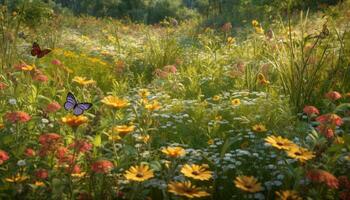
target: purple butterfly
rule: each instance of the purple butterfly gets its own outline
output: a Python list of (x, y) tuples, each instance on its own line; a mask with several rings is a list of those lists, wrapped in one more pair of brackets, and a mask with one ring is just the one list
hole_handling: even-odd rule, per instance
[(84, 113), (84, 111), (89, 109), (93, 105), (90, 103), (78, 103), (76, 99), (72, 93), (70, 92), (68, 92), (65, 104), (64, 103), (64, 107), (67, 111), (68, 110), (74, 109), (73, 110), (74, 115), (78, 116)]

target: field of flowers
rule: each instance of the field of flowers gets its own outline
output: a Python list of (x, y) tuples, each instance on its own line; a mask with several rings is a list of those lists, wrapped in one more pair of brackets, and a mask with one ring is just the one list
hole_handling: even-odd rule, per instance
[[(228, 22), (217, 28), (203, 26), (200, 21), (190, 21), (178, 23), (173, 19), (168, 19), (157, 25), (148, 25), (122, 22), (116, 19), (66, 16), (51, 13), (49, 18), (33, 24), (26, 22), (21, 12), (10, 11), (2, 5), (0, 14), (0, 199), (194, 199), (280, 199), (284, 200), (319, 199), (350, 200), (350, 10), (350, 3), (346, 1), (340, 6), (330, 7), (323, 12), (298, 14), (286, 21), (265, 24), (256, 20), (247, 23), (245, 29), (237, 30)], [(73, 93), (78, 102), (91, 102), (92, 107), (79, 116), (64, 108), (68, 92)], [(33, 41), (37, 42), (42, 49), (51, 48), (51, 52), (41, 58), (31, 55)]]

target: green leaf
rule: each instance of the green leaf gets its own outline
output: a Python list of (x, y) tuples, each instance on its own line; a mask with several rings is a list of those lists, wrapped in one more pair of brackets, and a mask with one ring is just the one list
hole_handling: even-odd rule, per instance
[(350, 110), (350, 103), (343, 103), (341, 104), (335, 108), (335, 111), (336, 113), (348, 111)]

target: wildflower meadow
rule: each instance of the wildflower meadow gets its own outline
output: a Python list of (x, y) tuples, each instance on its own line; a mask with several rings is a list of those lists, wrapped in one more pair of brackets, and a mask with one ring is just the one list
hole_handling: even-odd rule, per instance
[(350, 1), (324, 0), (307, 1), (291, 0), (285, 1), (219, 0), (131, 0), (110, 1), (24, 0), (0, 0), (0, 199), (41, 199), (88, 200), (92, 199), (159, 200), (205, 199), (220, 200), (266, 199), (289, 200), (350, 200)]

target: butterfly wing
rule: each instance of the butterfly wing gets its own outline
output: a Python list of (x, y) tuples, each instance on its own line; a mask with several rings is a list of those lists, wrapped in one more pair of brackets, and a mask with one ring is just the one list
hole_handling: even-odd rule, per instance
[(68, 92), (65, 104), (64, 105), (64, 106), (66, 110), (70, 110), (76, 107), (77, 107), (77, 102), (74, 96), (71, 92)]
[(73, 113), (76, 115), (80, 115), (84, 113), (84, 111), (89, 109), (90, 107), (91, 109), (92, 104), (90, 103), (78, 103), (74, 108)]
[(31, 54), (32, 56), (36, 56), (40, 54), (41, 50), (41, 49), (38, 43), (34, 42), (32, 46)]
[(43, 57), (52, 51), (49, 49), (45, 49), (41, 51), (37, 54), (38, 59), (39, 58), (42, 58)]

